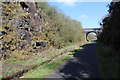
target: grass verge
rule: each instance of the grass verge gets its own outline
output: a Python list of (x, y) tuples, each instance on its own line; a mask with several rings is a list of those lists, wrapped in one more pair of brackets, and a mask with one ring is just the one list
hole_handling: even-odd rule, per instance
[(51, 59), (55, 56), (57, 55), (61, 55), (61, 53), (65, 53), (64, 52), (69, 50), (74, 49), (74, 46), (69, 46), (65, 47), (61, 49), (49, 50), (45, 52), (43, 52), (37, 55), (35, 55), (28, 59), (24, 60), (15, 59), (11, 60), (7, 60), (6, 63), (3, 64), (2, 73), (4, 75), (0, 75), (1, 76), (5, 77), (5, 78), (12, 74), (16, 74), (14, 73), (22, 71), (28, 67), (33, 66), (39, 65), (46, 61)]
[(96, 47), (98, 59), (99, 64), (102, 77), (103, 78), (118, 78), (118, 67), (119, 69), (118, 62), (118, 56), (111, 56), (111, 53), (105, 52), (103, 48), (98, 41), (97, 43), (96, 41)]
[(80, 49), (79, 46), (81, 45), (70, 45), (72, 46), (68, 46), (61, 49), (54, 49), (43, 52), (37, 55), (35, 55), (29, 59), (23, 60), (22, 61), (20, 60), (14, 59), (13, 61), (9, 60), (11, 61), (8, 60), (3, 66), (3, 70), (2, 68), (3, 74), (2, 79), (10, 79), (8, 78), (12, 79), (16, 77), (17, 78), (18, 78), (17, 76), (21, 77), (19, 76), (22, 75), (27, 72), (29, 73), (34, 71), (39, 67), (52, 62), (54, 58), (55, 59), (58, 58), (60, 56), (65, 55), (69, 52), (70, 52), (69, 54), (71, 57), (74, 53), (76, 51)]
[(77, 50), (82, 49), (80, 48), (77, 49), (71, 52), (66, 53), (55, 60), (47, 64), (43, 65), (36, 69), (32, 70), (31, 69), (28, 73), (24, 74), (25, 75), (21, 78), (44, 78), (52, 72), (58, 67), (62, 64), (66, 62), (66, 61), (72, 57)]

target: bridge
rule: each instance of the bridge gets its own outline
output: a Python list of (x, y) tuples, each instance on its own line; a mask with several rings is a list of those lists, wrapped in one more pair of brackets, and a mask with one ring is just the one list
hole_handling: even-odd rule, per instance
[(85, 40), (88, 41), (89, 41), (87, 38), (88, 34), (92, 32), (96, 34), (97, 36), (98, 34), (102, 29), (100, 28), (83, 28), (85, 35)]

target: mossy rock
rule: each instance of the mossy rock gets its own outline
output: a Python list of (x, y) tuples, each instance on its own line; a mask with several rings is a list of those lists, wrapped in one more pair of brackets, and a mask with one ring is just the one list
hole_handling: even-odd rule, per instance
[(7, 35), (3, 37), (3, 40), (6, 42), (10, 42), (11, 41), (11, 37), (8, 35)]

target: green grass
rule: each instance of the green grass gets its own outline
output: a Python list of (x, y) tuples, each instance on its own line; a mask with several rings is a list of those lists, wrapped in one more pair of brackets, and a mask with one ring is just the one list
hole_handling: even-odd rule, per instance
[(13, 61), (9, 61), (6, 63), (11, 64), (23, 64), (25, 62), (23, 61), (14, 59)]
[(36, 71), (32, 73), (30, 72), (34, 71), (34, 70), (27, 72), (29, 73), (24, 74), (28, 76), (23, 77), (25, 78), (43, 78), (49, 74), (51, 72), (57, 67), (71, 57), (72, 57), (72, 55), (66, 54), (66, 55), (50, 63), (43, 65), (36, 69), (35, 70)]
[(39, 58), (34, 61), (25, 63), (23, 65), (27, 66), (30, 65), (36, 65), (41, 63), (47, 60), (47, 58)]
[[(45, 53), (42, 53), (44, 54), (39, 57), (41, 58), (39, 58), (35, 60), (33, 61), (35, 62), (31, 61), (33, 62), (30, 61), (29, 63), (29, 61), (22, 65), (28, 66), (29, 65), (34, 65), (39, 64), (49, 59), (52, 59), (50, 58), (56, 54), (58, 54), (67, 49), (73, 48), (73, 46), (67, 46), (67, 47), (60, 49), (55, 50), (53, 51), (49, 51)], [(44, 55), (44, 58), (41, 57), (43, 57)]]
[(75, 52), (83, 48), (80, 48), (82, 47), (79, 48), (74, 50), (74, 51), (63, 54), (65, 55), (47, 64), (43, 65), (36, 69), (32, 70), (31, 70), (27, 73), (25, 73), (23, 78), (43, 78), (49, 74), (53, 71), (63, 63), (73, 56)]
[(0, 79), (1, 78), (4, 76), (0, 75)]
[(13, 68), (15, 74), (18, 70), (19, 72), (19, 69), (17, 68)]
[[(24, 74), (24, 77), (21, 78), (43, 78), (48, 75), (63, 63), (65, 62), (74, 55), (74, 53), (81, 49), (82, 49), (81, 45), (80, 47), (76, 49), (71, 52), (68, 52), (64, 54), (65, 55), (47, 64), (43, 65), (36, 69), (31, 70)], [(69, 48), (73, 48), (73, 46), (68, 46), (68, 47), (60, 49), (61, 50), (56, 50), (58, 51), (62, 51)], [(53, 52), (48, 52), (48, 54), (51, 54)]]
[(9, 70), (6, 70), (4, 74), (4, 75), (8, 75), (9, 74)]
[[(57, 61), (58, 63), (55, 62), (53, 61), (54, 63), (50, 63), (48, 67), (46, 64), (44, 66), (42, 64), (40, 68), (41, 68), (40, 70), (41, 70), (42, 72), (41, 72), (41, 76), (40, 77), (44, 74), (44, 71), (47, 72), (47, 74), (53, 70), (54, 70), (55, 67), (59, 66), (62, 62), (64, 62), (65, 60), (68, 59), (68, 57), (70, 58), (70, 56), (72, 56), (74, 54), (74, 52), (82, 48), (75, 49), (75, 46), (71, 45), (70, 46), (66, 46), (67, 47), (61, 48), (61, 49), (55, 49), (55, 50), (52, 50), (45, 52), (39, 54), (38, 56), (34, 56), (29, 59), (26, 60), (19, 60), (19, 59), (16, 59), (14, 58), (14, 59), (10, 59), (6, 61), (7, 65), (9, 65), (9, 66), (4, 69), (4, 73), (3, 73), (5, 77), (6, 75), (11, 74), (14, 72), (15, 74), (16, 72), (23, 70), (23, 67), (26, 67), (30, 65), (30, 66), (35, 66), (35, 65), (38, 65), (41, 64), (43, 62), (52, 58), (52, 56), (58, 55), (64, 52), (64, 50), (71, 50), (71, 49), (75, 49), (73, 52), (68, 52), (64, 54), (65, 56), (63, 58), (62, 57), (60, 61)], [(30, 74), (32, 72), (35, 71), (36, 69), (31, 70), (28, 73), (25, 74)], [(7, 69), (9, 68), (10, 65), (16, 65), (14, 67), (12, 67), (8, 70)], [(19, 64), (21, 67), (17, 67)], [(51, 68), (49, 66), (51, 65)], [(43, 67), (42, 69), (41, 67)], [(43, 69), (44, 67), (45, 69)], [(50, 69), (53, 68), (53, 69)], [(69, 56), (67, 57), (67, 56)], [(53, 65), (53, 64), (55, 64)], [(46, 66), (45, 66), (46, 65)], [(45, 67), (46, 67), (46, 68)], [(46, 71), (45, 70), (46, 70)], [(50, 70), (50, 71), (49, 71)], [(36, 75), (37, 75), (37, 74)]]
[(111, 56), (111, 53), (109, 53), (105, 52), (99, 43), (97, 41), (96, 46), (96, 47), (98, 59), (99, 64), (102, 77), (105, 78), (117, 78), (118, 76), (118, 70), (119, 66), (118, 65), (118, 56)]

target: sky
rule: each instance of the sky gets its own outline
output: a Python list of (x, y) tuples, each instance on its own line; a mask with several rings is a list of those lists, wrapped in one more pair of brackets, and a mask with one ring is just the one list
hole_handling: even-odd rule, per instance
[(54, 6), (61, 10), (65, 15), (70, 17), (70, 18), (78, 21), (81, 22), (82, 26), (82, 28), (99, 28), (100, 26), (99, 24), (104, 17), (104, 16), (108, 14), (108, 9), (107, 5), (111, 2), (48, 2), (48, 4), (51, 4), (49, 5)]

